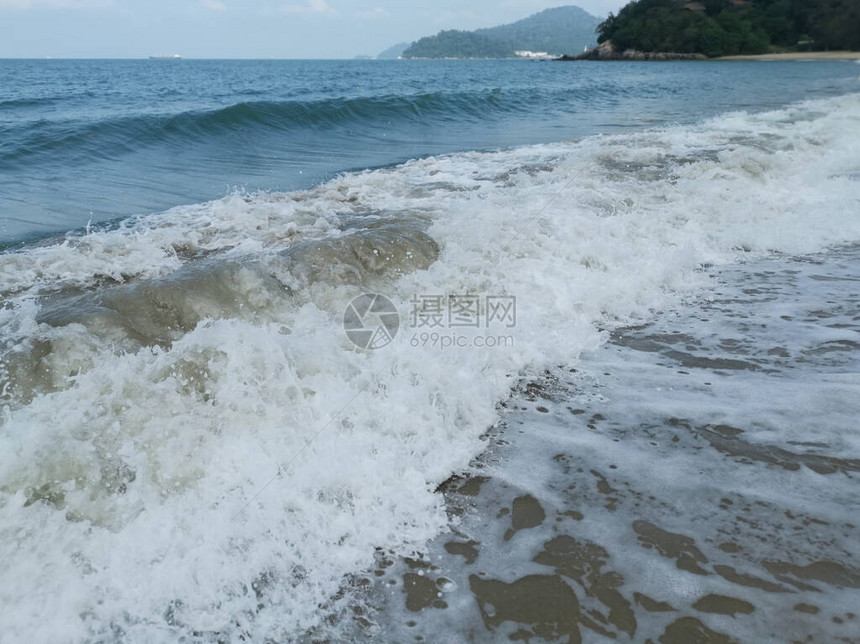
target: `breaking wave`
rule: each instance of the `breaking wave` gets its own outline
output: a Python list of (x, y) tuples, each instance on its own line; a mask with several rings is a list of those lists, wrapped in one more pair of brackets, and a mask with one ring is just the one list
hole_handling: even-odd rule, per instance
[[(238, 194), (0, 254), (3, 300), (0, 310), (0, 585), (0, 627), (11, 639), (167, 642), (183, 637), (204, 641), (293, 639), (313, 628), (336, 604), (346, 576), (370, 567), (376, 546), (407, 554), (448, 524), (436, 486), (483, 449), (482, 435), (497, 419), (495, 406), (518, 381), (550, 364), (575, 363), (582, 351), (601, 345), (609, 328), (641, 319), (709, 285), (701, 266), (730, 263), (770, 252), (806, 252), (860, 240), (858, 161), (860, 94), (803, 103), (765, 114), (732, 113), (703, 123), (489, 153), (468, 153), (417, 160), (389, 169), (347, 174), (310, 190), (281, 194)], [(414, 295), (516, 296), (517, 320), (507, 347), (442, 351), (410, 344), (409, 311)], [(355, 349), (342, 330), (343, 310), (354, 297), (366, 291), (383, 293), (397, 303), (405, 326), (389, 347), (372, 352)], [(323, 118), (299, 108), (264, 104), (187, 117), (171, 126), (177, 131), (225, 127), (236, 122)], [(359, 102), (333, 106), (327, 119), (353, 119), (380, 107)], [(385, 108), (406, 116), (417, 108), (412, 99)], [(420, 109), (436, 109), (436, 96)]]

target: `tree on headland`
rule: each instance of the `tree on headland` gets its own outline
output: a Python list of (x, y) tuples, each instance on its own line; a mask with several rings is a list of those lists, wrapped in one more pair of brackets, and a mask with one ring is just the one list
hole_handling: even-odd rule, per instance
[(833, 49), (860, 50), (860, 2), (856, 0), (817, 0), (812, 3), (809, 31), (815, 42), (822, 48)]
[(472, 32), (453, 30), (440, 31), (436, 36), (423, 38), (413, 44), (403, 52), (402, 56), (406, 58), (503, 58), (514, 57), (515, 46), (509, 43), (496, 41), (487, 37)]
[(634, 0), (598, 26), (598, 42), (611, 41), (617, 50), (633, 49), (645, 52), (703, 53), (708, 56), (766, 53), (772, 49), (793, 49), (800, 45), (818, 49), (860, 49), (860, 2), (856, 0), (703, 0), (696, 2), (681, 0)]

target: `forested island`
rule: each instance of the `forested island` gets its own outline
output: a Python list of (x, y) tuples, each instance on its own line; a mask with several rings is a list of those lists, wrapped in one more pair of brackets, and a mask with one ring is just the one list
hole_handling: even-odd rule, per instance
[(425, 37), (415, 42), (401, 54), (401, 58), (504, 58), (515, 57), (514, 47), (505, 42), (500, 42), (473, 32), (456, 30), (444, 30), (433, 36)]
[(600, 20), (575, 5), (548, 9), (511, 24), (473, 31), (447, 30), (417, 41), (400, 54), (401, 58), (517, 58), (517, 51), (542, 52), (553, 54), (576, 53), (596, 42), (596, 28)]
[(680, 54), (702, 54), (713, 57), (786, 51), (856, 50), (860, 49), (860, 0), (712, 0), (689, 2), (682, 0), (634, 0), (598, 26), (598, 43), (611, 44), (613, 51), (662, 52), (676, 52)]

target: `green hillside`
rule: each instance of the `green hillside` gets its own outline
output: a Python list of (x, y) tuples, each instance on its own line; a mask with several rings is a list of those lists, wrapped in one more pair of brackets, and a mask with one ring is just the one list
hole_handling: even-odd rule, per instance
[(402, 54), (410, 45), (410, 43), (406, 43), (399, 43), (390, 47), (376, 56), (377, 59), (382, 60), (398, 59)]
[(545, 51), (556, 55), (577, 53), (596, 43), (596, 28), (601, 21), (577, 6), (565, 6), (548, 9), (514, 23), (493, 28), (481, 29), (474, 32), (492, 39), (512, 43), (517, 50)]
[(600, 42), (610, 41), (616, 50), (634, 49), (644, 52), (671, 52), (702, 53), (708, 56), (767, 53), (772, 50), (815, 49), (860, 49), (860, 0), (850, 0), (704, 0), (690, 3), (683, 0), (634, 0), (621, 9), (617, 16), (611, 14), (598, 28)]
[(596, 42), (595, 29), (600, 21), (577, 6), (566, 6), (546, 10), (514, 23), (475, 31), (442, 31), (436, 35), (419, 39), (401, 54), (405, 58), (501, 58), (514, 57), (517, 50), (544, 51), (553, 54), (576, 53)]
[(467, 31), (448, 30), (439, 32), (437, 35), (423, 38), (414, 43), (402, 53), (402, 58), (500, 58), (513, 57), (515, 47), (509, 43), (501, 42)]

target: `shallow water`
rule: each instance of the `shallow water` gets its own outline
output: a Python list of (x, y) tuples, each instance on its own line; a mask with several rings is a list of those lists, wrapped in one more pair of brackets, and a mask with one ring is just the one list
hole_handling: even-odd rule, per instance
[[(403, 556), (423, 548), (450, 524), (437, 488), (487, 448), (486, 430), (499, 421), (498, 403), (551, 367), (578, 368), (580, 357), (609, 341), (613, 332), (653, 323), (655, 312), (680, 306), (714, 285), (705, 268), (779, 255), (803, 256), (858, 240), (860, 99), (856, 93), (796, 103), (769, 112), (734, 112), (685, 124), (495, 151), (468, 151), (345, 175), (302, 191), (234, 195), (73, 232), (0, 254), (0, 631), (13, 638), (45, 641), (286, 641), (323, 628), (354, 601), (345, 581), (375, 569), (377, 548)], [(606, 371), (632, 380), (620, 389), (636, 406), (575, 416), (562, 401), (524, 412), (522, 432), (549, 436), (568, 416), (585, 426), (565, 475), (564, 464), (545, 468), (545, 450), (521, 462), (522, 487), (578, 475), (578, 488), (595, 508), (594, 532), (580, 538), (597, 544), (613, 559), (601, 568), (631, 580), (643, 560), (640, 537), (664, 566), (653, 578), (671, 580), (678, 561), (727, 586), (711, 593), (734, 596), (715, 565), (737, 579), (766, 578), (736, 557), (719, 557), (679, 510), (700, 507), (704, 497), (744, 507), (750, 489), (775, 511), (750, 506), (767, 540), (784, 504), (801, 523), (809, 516), (846, 530), (835, 518), (851, 502), (855, 439), (847, 429), (837, 442), (831, 429), (851, 412), (840, 400), (856, 385), (834, 360), (851, 360), (854, 328), (806, 327), (788, 339), (774, 336), (771, 356), (746, 340), (748, 328), (731, 333), (730, 296), (723, 330), (675, 342), (672, 330), (644, 328), (611, 350), (628, 352), (617, 366), (603, 353)], [(811, 428), (776, 421), (792, 419), (777, 408), (764, 407), (769, 425), (749, 424), (754, 408), (749, 400), (738, 414), (728, 414), (724, 400), (743, 400), (761, 387), (763, 405), (777, 400), (769, 384), (773, 368), (835, 371), (823, 380), (798, 381), (789, 394), (798, 414), (821, 398), (827, 411)], [(766, 574), (801, 591), (782, 577), (829, 592), (819, 577), (853, 579), (843, 531), (807, 559), (752, 551), (773, 566)], [(345, 310), (364, 292), (389, 297), (402, 322), (393, 342), (375, 352), (358, 349), (344, 331)], [(518, 493), (499, 496), (517, 521), (498, 527), (511, 550), (557, 517), (539, 488), (513, 506)], [(702, 415), (685, 413), (686, 398), (675, 404), (652, 361), (665, 361), (675, 372), (719, 369), (748, 378), (698, 384)], [(673, 520), (635, 515), (636, 492), (680, 508)], [(841, 314), (827, 302), (815, 303), (802, 312), (813, 321), (856, 315), (846, 292)], [(699, 601), (693, 585), (648, 597), (680, 609)], [(749, 306), (773, 288), (783, 306), (783, 282), (753, 277)], [(478, 578), (474, 589), (489, 599), (514, 578)], [(563, 399), (609, 384), (559, 380)], [(515, 316), (489, 320), (490, 302), (516, 302)], [(806, 481), (795, 496), (811, 506), (795, 508), (778, 484)], [(856, 283), (809, 271), (819, 290)], [(478, 326), (466, 327), (462, 305), (478, 299)], [(442, 329), (422, 325), (435, 302), (443, 306)], [(691, 482), (691, 468), (719, 479), (699, 490)], [(628, 558), (620, 558), (609, 534), (625, 535)], [(600, 596), (626, 592), (611, 576)], [(547, 557), (563, 556), (570, 541), (557, 542)], [(822, 477), (832, 500), (819, 504)], [(738, 597), (763, 611), (762, 597)], [(727, 463), (749, 460), (750, 467), (729, 471)], [(487, 612), (493, 629), (508, 624)], [(734, 631), (708, 617), (712, 629)]]
[(858, 490), (860, 471), (860, 342), (860, 247), (854, 246), (819, 255), (778, 257), (714, 271), (715, 287), (686, 307), (662, 312), (648, 324), (618, 329), (601, 349), (585, 355), (575, 369), (556, 367), (513, 393), (502, 405), (500, 424), (491, 432), (489, 449), (467, 469), (443, 484), (450, 529), (409, 559), (381, 555), (369, 591), (356, 592), (356, 637), (389, 641), (535, 641), (784, 642), (852, 642), (860, 638), (860, 536)]

